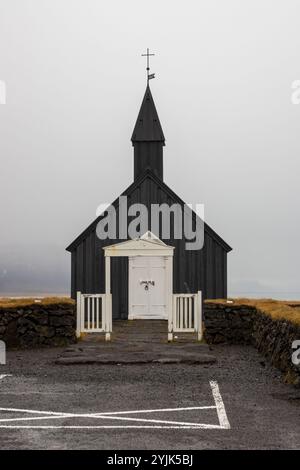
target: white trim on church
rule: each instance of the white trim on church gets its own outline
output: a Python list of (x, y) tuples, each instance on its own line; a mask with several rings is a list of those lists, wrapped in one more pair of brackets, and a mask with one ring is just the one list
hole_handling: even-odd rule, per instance
[[(79, 338), (82, 332), (104, 332), (106, 340), (111, 340), (112, 324), (111, 264), (111, 257), (125, 257), (129, 258), (128, 293), (128, 319), (163, 319), (168, 320), (168, 340), (172, 341), (174, 332), (196, 332), (199, 341), (202, 337), (202, 296), (200, 291), (194, 294), (173, 294), (173, 263), (174, 247), (167, 245), (150, 231), (139, 238), (104, 247), (105, 263), (105, 294), (82, 294), (77, 291), (77, 334)], [(150, 273), (150, 279), (144, 279), (135, 273), (140, 269), (139, 273), (149, 274), (148, 268), (153, 269), (153, 278)], [(150, 294), (147, 301), (143, 302), (147, 296), (143, 296), (143, 288)], [(140, 292), (140, 304), (137, 300), (136, 291)], [(96, 308), (94, 300), (96, 298)]]
[[(128, 257), (129, 261), (128, 290), (128, 319), (147, 319), (145, 318), (168, 319), (172, 314), (173, 275), (173, 261), (174, 247), (167, 245), (151, 232), (147, 231), (144, 235), (137, 239), (125, 241), (117, 244), (108, 246), (104, 248), (105, 258), (105, 294), (111, 294), (110, 277), (110, 257)], [(150, 257), (155, 260), (160, 260), (160, 271), (164, 271), (157, 280), (163, 284), (163, 292), (156, 287), (157, 296), (151, 294), (152, 305), (145, 306), (141, 300), (140, 312), (136, 313), (137, 305), (135, 300), (136, 292), (133, 290), (136, 289), (135, 274), (138, 268), (142, 269), (142, 266), (137, 266), (134, 261), (137, 257), (142, 258), (146, 258)], [(153, 288), (155, 281), (151, 279), (141, 279), (139, 284), (144, 284), (144, 289), (148, 291), (150, 285), (150, 291)], [(145, 259), (144, 263), (147, 265), (150, 260)], [(156, 274), (158, 274), (158, 269), (156, 269)]]

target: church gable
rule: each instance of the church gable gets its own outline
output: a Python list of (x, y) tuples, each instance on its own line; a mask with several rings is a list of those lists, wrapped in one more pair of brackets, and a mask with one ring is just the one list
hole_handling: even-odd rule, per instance
[[(153, 174), (151, 170), (146, 170), (143, 175), (125, 190), (121, 195), (128, 197), (128, 205), (138, 203), (144, 204), (150, 212), (151, 204), (167, 204), (170, 206), (175, 203), (179, 204), (183, 207), (185, 202), (162, 181)], [(97, 223), (105, 216), (105, 212), (92, 222), (92, 224), (67, 247), (67, 251), (72, 251), (86, 238), (93, 232), (96, 231)], [(229, 252), (232, 248), (205, 222), (204, 227), (205, 234), (209, 235), (218, 244), (226, 251)], [(119, 198), (112, 203), (112, 205), (116, 210), (117, 217), (118, 217), (119, 205)], [(102, 243), (106, 245), (110, 241), (108, 240)], [(198, 217), (193, 211), (193, 218)], [(151, 230), (150, 221), (147, 229)], [(127, 221), (130, 222), (130, 217)]]

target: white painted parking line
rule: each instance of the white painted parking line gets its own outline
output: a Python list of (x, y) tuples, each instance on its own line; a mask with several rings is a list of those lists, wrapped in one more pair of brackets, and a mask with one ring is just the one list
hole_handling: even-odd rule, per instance
[(219, 421), (220, 425), (223, 429), (230, 429), (230, 424), (228, 420), (227, 415), (223, 401), (220, 392), (218, 384), (216, 381), (210, 381), (210, 385), (212, 390), (212, 392), (216, 406)]
[(7, 425), (3, 426), (0, 426), (0, 428), (11, 429), (38, 429), (42, 430), (67, 429), (80, 429), (78, 430), (86, 429), (90, 430), (103, 429), (224, 429), (217, 425), (207, 425), (189, 426), (185, 426), (181, 425), (179, 426), (145, 425), (128, 425), (124, 426), (120, 425), (94, 425), (67, 425), (49, 426), (51, 425), (37, 426), (24, 425), (20, 426)]
[[(225, 408), (220, 392), (219, 387), (216, 381), (211, 381), (210, 385), (215, 405), (192, 407), (166, 408), (158, 409), (137, 410), (94, 413), (70, 413), (12, 408), (0, 408), (0, 411), (10, 412), (14, 413), (16, 412), (25, 414), (26, 416), (14, 418), (0, 418), (0, 428), (15, 429), (129, 429), (127, 428), (157, 429), (230, 429), (230, 425), (227, 416)], [(158, 413), (198, 410), (205, 410), (208, 409), (216, 409), (219, 425), (161, 419), (152, 419), (128, 417), (124, 415)], [(45, 425), (37, 425), (3, 424), (13, 422), (61, 419), (69, 419), (67, 418), (94, 419), (102, 419), (125, 421), (145, 423), (153, 423), (150, 425), (146, 424), (136, 425)], [(33, 414), (39, 416), (27, 416)]]
[(0, 380), (4, 379), (5, 377), (9, 377), (13, 375), (10, 374), (0, 374)]

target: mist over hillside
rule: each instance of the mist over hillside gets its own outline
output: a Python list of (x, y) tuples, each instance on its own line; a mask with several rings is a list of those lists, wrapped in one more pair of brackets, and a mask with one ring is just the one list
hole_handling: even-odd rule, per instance
[(13, 245), (9, 246), (0, 246), (0, 295), (23, 295), (56, 293), (59, 294), (69, 294), (70, 290), (70, 255), (64, 251), (64, 247), (55, 245), (37, 246), (32, 246)]
[[(71, 263), (70, 254), (66, 252), (64, 246), (54, 245), (49, 244), (43, 245), (20, 245), (5, 245), (0, 246), (0, 296), (22, 296), (52, 294), (65, 295), (70, 295), (70, 267)], [(263, 282), (248, 278), (235, 278), (229, 279), (228, 296), (241, 297), (287, 299), (300, 299), (300, 294), (296, 280), (294, 283), (271, 283), (267, 280)]]

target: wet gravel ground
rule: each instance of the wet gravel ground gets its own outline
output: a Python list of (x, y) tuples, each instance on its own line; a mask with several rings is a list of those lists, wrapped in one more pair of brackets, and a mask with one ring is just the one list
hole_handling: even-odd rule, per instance
[[(54, 363), (63, 350), (55, 349), (7, 352), (7, 366), (0, 365), (0, 449), (201, 449), (300, 449), (300, 390), (283, 383), (281, 374), (265, 362), (255, 349), (245, 346), (215, 346), (211, 352), (218, 358), (216, 364), (204, 365), (169, 364), (111, 365), (63, 365)], [(105, 428), (99, 426), (153, 425), (152, 422), (134, 422), (106, 419), (67, 417), (34, 420), (6, 421), (10, 419), (28, 418), (29, 414), (21, 411), (11, 411), (21, 409), (75, 414), (185, 407), (210, 406), (214, 404), (209, 381), (217, 381), (231, 428), (227, 429)], [(218, 425), (218, 418), (215, 409), (197, 410), (138, 414), (140, 418), (184, 422), (193, 422)], [(71, 426), (77, 428), (64, 428), (56, 426)], [(33, 412), (32, 417), (42, 416)], [(49, 429), (40, 426), (54, 426)]]

